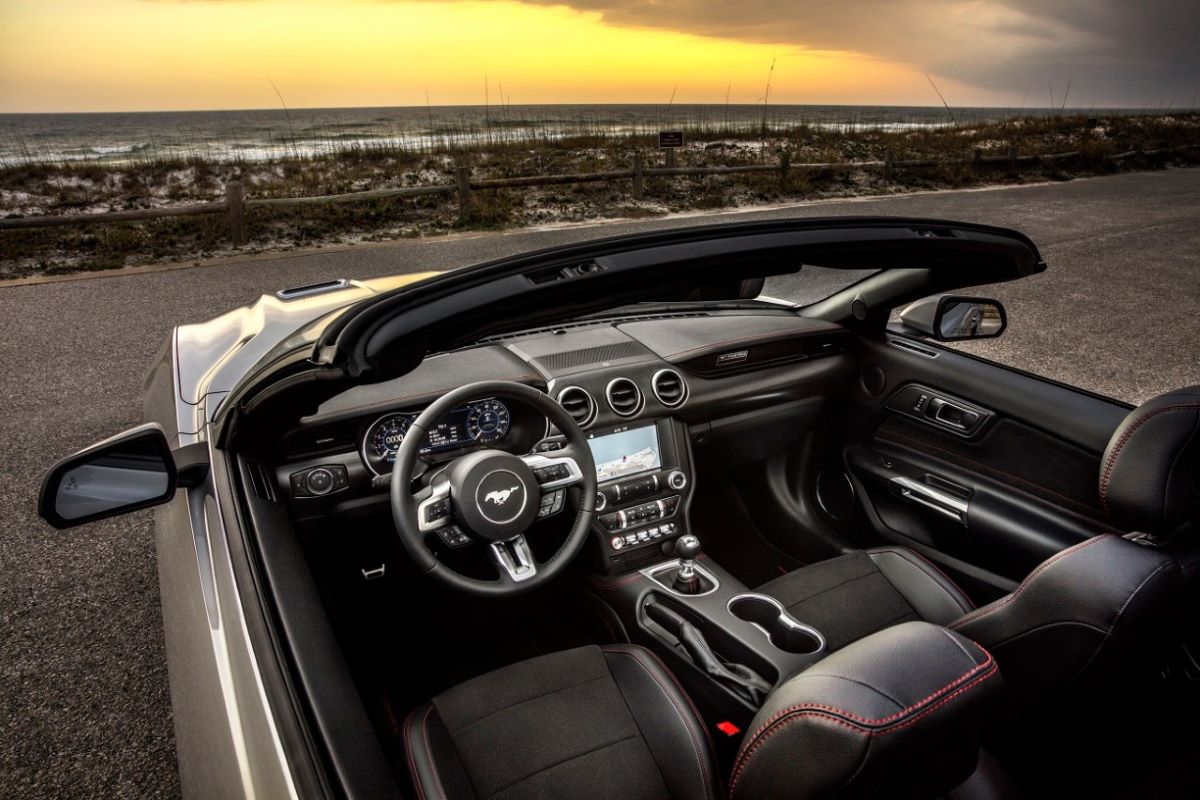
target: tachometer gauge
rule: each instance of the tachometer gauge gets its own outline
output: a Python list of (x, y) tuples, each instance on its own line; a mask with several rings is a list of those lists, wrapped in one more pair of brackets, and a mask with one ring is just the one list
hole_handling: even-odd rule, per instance
[(383, 417), (374, 423), (368, 433), (366, 439), (367, 448), (372, 462), (390, 464), (394, 463), (397, 452), (412, 422), (412, 417), (400, 414), (394, 414)]
[(480, 443), (493, 443), (503, 438), (508, 432), (510, 425), (510, 414), (508, 408), (501, 402), (497, 400), (486, 400), (469, 405), (467, 421), (467, 433), (471, 440)]

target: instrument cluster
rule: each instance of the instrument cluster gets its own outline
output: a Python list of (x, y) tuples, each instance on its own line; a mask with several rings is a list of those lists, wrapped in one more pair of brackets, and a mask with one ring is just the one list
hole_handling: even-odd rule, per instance
[[(512, 416), (507, 404), (493, 398), (471, 402), (444, 415), (427, 432), (425, 442), (419, 451), (423, 456), (474, 446), (493, 445), (502, 441), (509, 433), (512, 423)], [(364, 463), (378, 475), (390, 471), (399, 448), (418, 414), (409, 412), (393, 412), (376, 419), (367, 429), (363, 437), (362, 452)]]

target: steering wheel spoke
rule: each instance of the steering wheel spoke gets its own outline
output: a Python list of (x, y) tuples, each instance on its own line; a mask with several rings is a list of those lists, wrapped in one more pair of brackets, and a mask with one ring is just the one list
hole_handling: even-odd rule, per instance
[(497, 566), (501, 581), (514, 584), (522, 583), (535, 577), (538, 571), (537, 563), (523, 534), (502, 542), (493, 542), (490, 546), (493, 559)]
[(452, 512), (451, 487), (449, 481), (442, 477), (438, 477), (427, 490), (428, 496), (421, 500), (417, 508), (418, 530), (423, 533), (429, 532), (450, 524), (453, 520)]

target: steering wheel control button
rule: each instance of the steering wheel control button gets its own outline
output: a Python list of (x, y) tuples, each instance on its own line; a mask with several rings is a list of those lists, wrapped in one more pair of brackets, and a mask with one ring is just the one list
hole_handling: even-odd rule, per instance
[(434, 522), (447, 516), (450, 514), (450, 503), (449, 498), (441, 498), (431, 503), (425, 507), (425, 521), (428, 523)]
[(447, 525), (437, 530), (440, 539), (448, 546), (452, 548), (461, 548), (471, 543), (471, 539), (456, 525)]
[(559, 489), (543, 496), (539, 505), (538, 517), (543, 518), (551, 516), (560, 512), (564, 506), (565, 490)]

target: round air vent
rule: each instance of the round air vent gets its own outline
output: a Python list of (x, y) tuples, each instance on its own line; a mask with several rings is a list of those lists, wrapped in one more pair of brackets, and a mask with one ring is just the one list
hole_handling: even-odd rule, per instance
[(608, 383), (605, 393), (610, 407), (617, 415), (624, 417), (630, 417), (636, 415), (642, 408), (644, 404), (644, 398), (641, 391), (636, 384), (630, 378), (618, 377)]
[(595, 419), (597, 412), (596, 404), (591, 394), (578, 386), (569, 386), (558, 392), (557, 401), (575, 421), (581, 427), (585, 427), (591, 424)]
[(655, 373), (651, 380), (652, 388), (657, 399), (665, 406), (672, 408), (682, 405), (688, 395), (688, 386), (681, 376), (676, 371), (669, 369), (664, 369)]

